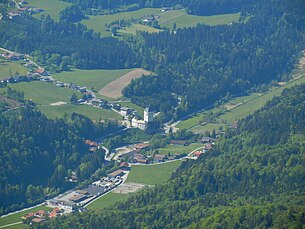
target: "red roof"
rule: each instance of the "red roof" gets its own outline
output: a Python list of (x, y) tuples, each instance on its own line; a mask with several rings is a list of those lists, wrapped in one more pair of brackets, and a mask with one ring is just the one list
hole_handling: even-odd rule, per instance
[(38, 215), (43, 216), (47, 213), (43, 210), (39, 210), (36, 212), (36, 216), (38, 213)]
[(194, 153), (194, 156), (199, 157), (202, 153), (203, 152), (197, 151)]
[(140, 163), (147, 163), (149, 161), (145, 159), (137, 159), (137, 162)]
[(46, 71), (42, 68), (37, 68), (36, 71), (37, 73), (41, 74), (45, 72)]
[(120, 165), (120, 167), (129, 167), (129, 164), (126, 162), (122, 162)]
[(149, 146), (149, 144), (147, 143), (140, 143), (136, 145), (135, 144), (134, 148), (139, 149), (143, 149)]
[(35, 218), (31, 221), (34, 223), (39, 223), (43, 221), (45, 221), (45, 219), (39, 218)]

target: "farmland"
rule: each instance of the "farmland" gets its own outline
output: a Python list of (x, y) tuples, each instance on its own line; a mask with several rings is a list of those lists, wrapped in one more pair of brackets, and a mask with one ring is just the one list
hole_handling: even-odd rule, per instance
[(198, 148), (204, 146), (201, 144), (197, 143), (193, 143), (187, 146), (177, 145), (169, 145), (165, 147), (161, 148), (158, 149), (158, 153), (161, 154), (166, 154), (164, 155), (173, 154), (177, 154), (188, 153)]
[(77, 85), (81, 86), (85, 86), (89, 89), (94, 88), (94, 90), (99, 90), (111, 82), (124, 75), (133, 70), (133, 69), (108, 70), (86, 70), (74, 69), (71, 71), (62, 72), (60, 73), (52, 75), (55, 79), (66, 83), (74, 83)]
[(90, 210), (98, 210), (106, 208), (111, 207), (116, 204), (116, 203), (121, 202), (127, 199), (130, 195), (131, 194), (119, 194), (110, 192), (110, 193), (107, 194), (99, 198), (86, 207)]
[(52, 19), (56, 20), (54, 21), (59, 21), (59, 16), (61, 11), (68, 6), (71, 5), (70, 3), (58, 0), (27, 0), (27, 1), (31, 6), (44, 9), (44, 12), (35, 15), (35, 17), (40, 18), (40, 17), (42, 14), (46, 15), (50, 15)]
[[(190, 129), (195, 132), (199, 132), (203, 133), (206, 131), (211, 131), (214, 129), (216, 130), (225, 123), (231, 124), (253, 113), (263, 107), (265, 104), (276, 96), (279, 96), (285, 88), (289, 88), (295, 85), (305, 83), (305, 77), (304, 73), (298, 72), (298, 77), (284, 85), (280, 87), (274, 89), (264, 94), (260, 94), (254, 93), (247, 96), (238, 97), (230, 101), (228, 104), (235, 104), (238, 106), (235, 106), (230, 109), (225, 111), (224, 114), (218, 116), (215, 123), (210, 123), (203, 125), (197, 124), (201, 119), (207, 115), (207, 112), (201, 113), (189, 119), (183, 121), (178, 124), (177, 127), (180, 128)], [(221, 108), (214, 108), (208, 111), (214, 111)]]
[(135, 34), (139, 31), (143, 32), (154, 33), (162, 31), (163, 30), (158, 29), (148, 26), (141, 24), (134, 24), (129, 27), (123, 28), (125, 29), (121, 30), (117, 31), (123, 34), (130, 34), (137, 35)]
[(208, 16), (199, 16), (191, 15), (187, 14), (184, 10), (174, 10), (172, 11), (164, 12), (157, 14), (161, 17), (158, 20), (161, 27), (165, 27), (171, 29), (172, 29), (174, 24), (176, 24), (176, 28), (182, 28), (195, 26), (198, 24), (206, 24), (210, 25), (229, 24), (238, 21), (240, 15), (239, 13), (231, 14), (218, 15)]
[[(5, 225), (14, 223), (19, 222), (21, 221), (21, 217), (30, 212), (34, 212), (40, 210), (44, 210), (46, 211), (52, 209), (44, 206), (39, 206), (37, 207), (22, 211), (18, 213), (14, 214), (1, 218), (0, 219), (0, 227), (4, 226)], [(16, 227), (10, 226), (12, 227), (6, 227), (6, 228), (29, 228), (25, 225), (19, 226), (16, 225)]]
[(144, 8), (134, 11), (124, 12), (115, 14), (107, 15), (94, 16), (90, 16), (89, 19), (84, 20), (81, 22), (89, 28), (89, 29), (93, 29), (96, 32), (100, 32), (102, 36), (111, 36), (111, 32), (108, 32), (104, 30), (106, 29), (105, 25), (117, 20), (122, 20), (122, 19), (126, 20), (134, 18), (135, 19), (145, 16), (158, 13), (161, 10), (157, 8)]
[(39, 106), (38, 108), (41, 112), (45, 114), (47, 118), (51, 119), (68, 117), (68, 121), (69, 120), (73, 112), (81, 114), (86, 116), (92, 120), (94, 121), (103, 120), (107, 120), (111, 118), (119, 120), (121, 120), (121, 116), (111, 110), (101, 109), (97, 108), (87, 105), (80, 105), (64, 104), (66, 105), (54, 106)]
[(23, 75), (27, 73), (27, 69), (21, 65), (22, 64), (18, 61), (10, 62), (5, 61), (1, 61), (1, 58), (0, 60), (0, 78), (3, 77), (11, 76), (12, 75), (14, 76), (17, 72), (21, 75)]
[(48, 105), (52, 103), (59, 102), (57, 101), (69, 102), (70, 98), (74, 92), (77, 96), (81, 96), (81, 94), (69, 89), (63, 88), (59, 88), (48, 83), (44, 83), (39, 81), (33, 81), (31, 82), (24, 82), (13, 84), (8, 85), (13, 89), (24, 92), (24, 95), (26, 99), (31, 100), (36, 103), (42, 105)]
[(143, 69), (134, 69), (134, 70), (129, 72), (122, 76), (114, 80), (102, 88), (99, 92), (99, 94), (112, 98), (118, 98), (122, 96), (122, 90), (134, 79), (139, 78), (143, 75), (147, 75), (151, 74), (151, 73)]
[(181, 161), (173, 161), (175, 162), (171, 162), (155, 165), (133, 165), (127, 179), (127, 182), (132, 182), (150, 185), (154, 185), (163, 183), (167, 181), (170, 177), (173, 172), (181, 165)]

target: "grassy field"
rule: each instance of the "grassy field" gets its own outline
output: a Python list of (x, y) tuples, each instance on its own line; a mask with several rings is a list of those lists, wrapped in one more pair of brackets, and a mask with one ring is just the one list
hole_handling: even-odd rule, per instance
[(127, 26), (124, 30), (120, 30), (117, 32), (124, 34), (131, 34), (136, 35), (137, 31), (152, 33), (156, 33), (161, 31), (163, 30), (158, 29), (148, 26), (140, 24), (133, 24), (132, 26), (128, 27)]
[(63, 72), (56, 74), (53, 75), (54, 78), (60, 81), (67, 83), (74, 83), (80, 86), (85, 86), (89, 89), (93, 88), (97, 91), (105, 86), (109, 83), (118, 78), (133, 70), (133, 69), (108, 70), (87, 70), (73, 69), (75, 70)]
[(168, 153), (173, 154), (177, 153), (178, 154), (184, 153), (188, 153), (198, 148), (203, 146), (203, 144), (197, 143), (193, 143), (187, 146), (175, 145), (169, 145), (165, 147), (157, 149), (160, 154), (165, 154), (167, 155)]
[(110, 207), (115, 205), (116, 203), (121, 202), (127, 199), (131, 194), (119, 194), (110, 192), (110, 193), (107, 194), (101, 197), (95, 201), (93, 202), (89, 205), (86, 207), (90, 210), (98, 210)]
[(172, 11), (164, 12), (157, 14), (161, 17), (158, 20), (161, 27), (163, 26), (172, 29), (175, 22), (177, 27), (177, 28), (181, 28), (195, 26), (198, 24), (218, 25), (221, 24), (229, 24), (236, 21), (240, 18), (240, 13), (230, 14), (219, 15), (207, 16), (199, 16), (191, 15), (187, 14), (184, 10), (176, 10)]
[(1, 58), (0, 61), (0, 78), (10, 76), (10, 74), (16, 75), (14, 74), (17, 72), (21, 75), (23, 75), (27, 73), (27, 69), (23, 66), (22, 67), (21, 62), (17, 61), (8, 62), (6, 61), (1, 61)]
[(219, 120), (224, 120), (230, 123), (237, 120), (245, 117), (250, 114), (254, 113), (257, 110), (261, 108), (265, 105), (267, 101), (269, 101), (275, 97), (275, 96), (279, 96), (285, 88), (289, 88), (293, 86), (298, 84), (305, 83), (305, 76), (303, 76), (303, 77), (293, 81), (283, 86), (273, 90), (270, 92), (259, 96), (227, 112), (219, 117)]
[(26, 99), (30, 99), (36, 103), (38, 104), (45, 105), (49, 105), (50, 103), (59, 102), (57, 101), (69, 102), (70, 98), (74, 92), (76, 95), (80, 96), (82, 95), (78, 92), (65, 88), (61, 88), (51, 85), (53, 84), (37, 81), (33, 81), (31, 82), (24, 82), (8, 85), (12, 88), (19, 91), (23, 91)]
[(72, 4), (70, 3), (58, 0), (27, 0), (27, 1), (29, 4), (31, 6), (44, 9), (44, 12), (40, 13), (35, 15), (36, 18), (40, 18), (42, 14), (49, 15), (50, 15), (52, 19), (56, 20), (54, 21), (59, 21), (59, 13), (68, 6)]
[(111, 110), (101, 109), (97, 108), (87, 105), (79, 105), (65, 104), (67, 105), (53, 106), (39, 106), (38, 108), (41, 112), (45, 114), (47, 118), (51, 119), (60, 118), (67, 116), (68, 120), (70, 119), (72, 113), (75, 112), (84, 115), (88, 117), (92, 120), (94, 121), (103, 120), (107, 120), (111, 118), (118, 119), (116, 120), (120, 120), (122, 119), (120, 115), (115, 112)]
[(126, 182), (132, 182), (150, 185), (154, 185), (163, 183), (167, 181), (170, 177), (173, 172), (180, 166), (181, 162), (182, 161), (173, 161), (175, 162), (171, 162), (162, 164), (145, 166), (146, 165), (133, 165), (130, 172)]
[(161, 10), (158, 8), (144, 8), (139, 10), (134, 11), (124, 12), (115, 14), (107, 15), (94, 16), (90, 16), (89, 19), (84, 20), (81, 22), (89, 28), (89, 29), (93, 29), (95, 32), (99, 32), (104, 36), (111, 36), (111, 32), (109, 32), (105, 31), (105, 24), (108, 24), (116, 20), (120, 20), (124, 19), (126, 20), (134, 18), (136, 19), (145, 16), (153, 14), (155, 14)]
[(193, 130), (191, 131), (198, 132), (212, 131), (213, 129), (217, 130), (221, 123), (227, 122), (228, 123), (232, 123), (249, 115), (253, 113), (263, 107), (267, 103), (265, 102), (272, 100), (276, 96), (280, 95), (284, 89), (289, 88), (295, 85), (305, 83), (305, 73), (302, 77), (292, 81), (281, 87), (275, 89), (267, 93), (262, 95), (258, 94), (253, 94), (246, 97), (238, 98), (231, 101), (240, 102), (244, 101), (242, 104), (228, 111), (227, 111), (222, 115), (220, 115), (217, 120), (219, 122), (215, 124), (210, 123), (206, 125), (202, 126), (198, 125), (191, 129)]
[[(39, 210), (43, 210), (47, 211), (52, 209), (44, 206), (40, 206), (38, 207), (37, 207), (27, 210), (11, 215), (10, 215), (6, 217), (0, 218), (0, 227), (5, 225), (15, 223), (21, 221), (21, 217), (25, 215), (30, 212), (34, 212)], [(9, 228), (14, 228), (12, 227), (6, 227)], [(26, 226), (25, 224), (24, 226)], [(19, 226), (18, 228), (20, 228)]]

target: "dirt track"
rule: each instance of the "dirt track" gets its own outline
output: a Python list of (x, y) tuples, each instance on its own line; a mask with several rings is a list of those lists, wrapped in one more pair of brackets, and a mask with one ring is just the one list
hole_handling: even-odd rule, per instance
[(99, 91), (99, 95), (100, 94), (107, 97), (113, 98), (117, 98), (121, 96), (122, 96), (122, 91), (132, 80), (133, 79), (139, 78), (143, 75), (147, 75), (151, 74), (151, 73), (143, 69), (136, 69), (126, 74), (111, 82), (104, 87)]

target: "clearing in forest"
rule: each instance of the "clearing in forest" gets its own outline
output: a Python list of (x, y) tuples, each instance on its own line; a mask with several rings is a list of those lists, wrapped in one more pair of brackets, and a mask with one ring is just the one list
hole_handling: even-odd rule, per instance
[(99, 91), (99, 95), (100, 94), (107, 97), (114, 98), (118, 98), (122, 96), (122, 90), (134, 79), (139, 78), (143, 75), (149, 75), (152, 73), (151, 72), (138, 68), (140, 69), (136, 69), (130, 72), (111, 82), (104, 87)]

